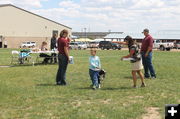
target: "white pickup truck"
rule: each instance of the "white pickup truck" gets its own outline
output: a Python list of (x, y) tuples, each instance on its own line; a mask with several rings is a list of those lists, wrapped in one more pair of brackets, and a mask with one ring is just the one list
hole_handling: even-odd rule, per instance
[(36, 47), (36, 42), (23, 42), (20, 47), (23, 48), (30, 48), (33, 47), (31, 48)]
[(174, 46), (174, 42), (163, 42), (159, 40), (154, 40), (154, 48), (160, 49), (162, 51), (166, 51), (164, 50), (170, 51)]

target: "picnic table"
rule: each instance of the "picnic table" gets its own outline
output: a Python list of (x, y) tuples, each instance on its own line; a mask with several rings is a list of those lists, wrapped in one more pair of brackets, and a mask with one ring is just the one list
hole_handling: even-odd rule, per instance
[[(49, 50), (51, 51), (47, 50), (49, 51), (31, 51), (28, 53), (33, 54), (39, 54), (43, 53), (46, 54), (50, 54), (54, 53), (58, 54), (58, 51), (56, 50)], [(33, 57), (32, 62), (33, 65), (38, 62), (39, 55), (35, 55), (36, 58), (34, 59)]]
[(58, 51), (54, 50), (50, 50), (52, 51), (30, 51), (30, 54), (38, 54), (42, 53), (49, 54), (56, 53), (57, 55)]

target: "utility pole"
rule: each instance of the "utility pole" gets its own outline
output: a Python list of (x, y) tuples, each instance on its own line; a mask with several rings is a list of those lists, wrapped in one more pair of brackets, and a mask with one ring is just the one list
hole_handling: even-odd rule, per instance
[(84, 29), (85, 35), (85, 40), (86, 42), (87, 35), (86, 30), (87, 30), (86, 26)]

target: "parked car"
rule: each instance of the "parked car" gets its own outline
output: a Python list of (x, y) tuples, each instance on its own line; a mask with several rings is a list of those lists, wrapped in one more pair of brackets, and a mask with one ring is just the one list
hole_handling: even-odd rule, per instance
[(114, 50), (119, 49), (117, 50), (121, 50), (122, 46), (120, 44), (116, 43), (112, 43), (112, 49)]
[(100, 41), (99, 46), (99, 48), (103, 49), (101, 50), (107, 49), (107, 50), (111, 49), (116, 50), (116, 49), (121, 50), (121, 45), (116, 43), (113, 43), (109, 41)]
[(20, 47), (23, 48), (27, 48), (25, 47), (32, 48), (36, 47), (36, 42), (23, 42)]
[(85, 49), (83, 50), (87, 49), (87, 44), (84, 42), (78, 42), (79, 49)]
[(90, 43), (89, 41), (88, 48), (94, 47), (95, 48), (99, 48), (99, 42), (97, 41), (91, 41)]
[(77, 49), (79, 50), (83, 49), (87, 49), (87, 45), (85, 43), (79, 42), (71, 42), (69, 46), (71, 50), (72, 49), (78, 50)]
[(162, 51), (166, 50), (169, 51), (174, 47), (174, 43), (172, 42), (162, 42), (159, 40), (154, 40), (154, 48), (160, 49)]
[(71, 49), (73, 49), (77, 50), (78, 48), (78, 43), (76, 42), (71, 42), (69, 45), (70, 50)]
[(180, 49), (180, 42), (174, 44), (174, 48), (179, 49)]

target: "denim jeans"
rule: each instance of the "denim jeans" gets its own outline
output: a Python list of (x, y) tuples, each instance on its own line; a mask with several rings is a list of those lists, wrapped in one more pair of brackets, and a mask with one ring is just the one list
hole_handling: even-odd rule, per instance
[(66, 80), (65, 82), (66, 78), (66, 72), (68, 64), (68, 60), (67, 56), (60, 54), (58, 55), (59, 65), (59, 66), (57, 74), (56, 79), (57, 84), (64, 85), (66, 85)]
[(99, 71), (96, 71), (89, 69), (89, 73), (93, 86), (94, 86), (98, 87), (99, 83)]
[(51, 56), (51, 63), (52, 63), (54, 59), (54, 63), (57, 63), (57, 57), (56, 59), (57, 54), (56, 53), (52, 53)]
[[(151, 74), (151, 77), (156, 77), (156, 75), (152, 62), (152, 52), (149, 52), (148, 56), (146, 58), (145, 56), (145, 52), (140, 53), (142, 54), (142, 58), (144, 69), (144, 76), (147, 78), (149, 78)], [(150, 75), (149, 73), (150, 71)]]

